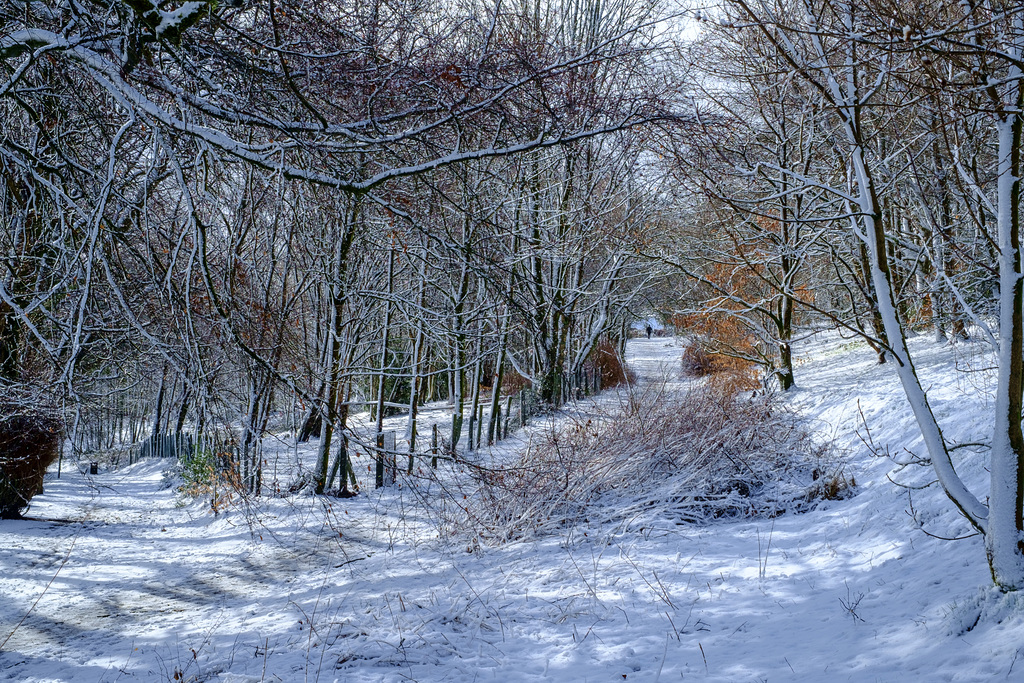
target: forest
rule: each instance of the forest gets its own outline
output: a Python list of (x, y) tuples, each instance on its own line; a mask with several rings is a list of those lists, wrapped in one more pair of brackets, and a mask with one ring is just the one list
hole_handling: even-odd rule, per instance
[[(41, 523), (52, 479), (144, 470), (157, 458), (175, 479), (180, 506), (217, 524), (235, 514), (256, 530), (262, 507), (284, 499), (330, 511), (401, 495), (430, 497), (438, 534), (477, 549), (565, 531), (567, 519), (615, 524), (653, 508), (700, 529), (737, 518), (756, 525), (758, 576), (764, 581), (770, 550), (762, 525), (858, 495), (853, 466), (797, 464), (834, 456), (824, 432), (797, 418), (815, 388), (855, 386), (858, 380), (799, 353), (822, 344), (860, 349), (865, 377), (892, 379), (891, 419), (864, 408), (833, 440), (921, 473), (920, 487), (941, 494), (907, 513), (917, 528), (936, 518), (979, 543), (964, 557), (999, 604), (999, 620), (1024, 583), (1024, 278), (1021, 255), (1024, 112), (1024, 6), (1016, 0), (454, 0), (442, 4), (420, 0), (0, 0), (0, 539), (16, 524)], [(982, 429), (965, 427), (933, 371), (939, 352), (951, 386), (968, 387), (959, 401)], [(212, 681), (194, 647), (190, 666), (160, 661), (162, 677)], [(847, 584), (843, 615), (856, 626), (858, 601)], [(656, 390), (655, 358), (674, 365)], [(363, 525), (399, 515), (369, 507)], [(716, 674), (723, 680), (764, 680), (748, 671)], [(586, 506), (619, 495), (608, 514)], [(702, 645), (698, 669), (714, 680)], [(288, 450), (294, 455), (286, 477), (278, 464)], [(656, 594), (660, 581), (636, 569)]]

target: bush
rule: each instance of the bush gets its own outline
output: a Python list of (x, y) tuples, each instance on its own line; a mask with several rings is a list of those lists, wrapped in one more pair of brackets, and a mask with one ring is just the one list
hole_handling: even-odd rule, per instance
[(188, 458), (180, 461), (182, 483), (176, 489), (183, 495), (191, 498), (210, 497), (211, 507), (214, 511), (218, 511), (231, 503), (236, 495), (240, 494), (243, 490), (240, 476), (229, 452), (217, 453), (213, 450), (205, 448), (195, 448)]
[(600, 385), (602, 389), (612, 388), (635, 382), (635, 375), (623, 363), (614, 344), (606, 340), (599, 343), (592, 352), (591, 359), (594, 370), (600, 375), (601, 381)]
[(761, 385), (758, 379), (757, 365), (746, 358), (730, 354), (728, 350), (718, 348), (714, 342), (701, 338), (691, 338), (685, 346), (682, 355), (682, 375), (688, 377), (710, 377), (712, 383), (718, 385), (726, 394), (757, 390)]
[(188, 458), (182, 461), (181, 468), (181, 475), (183, 482), (179, 488), (184, 494), (195, 496), (203, 493), (214, 484), (217, 473), (217, 458), (211, 450), (199, 448), (190, 454)]
[[(0, 519), (19, 518), (33, 496), (41, 492), (46, 468), (55, 461), (59, 454), (61, 443), (59, 421), (46, 415), (11, 412), (7, 417), (0, 418)], [(0, 409), (7, 414), (7, 406)]]
[(709, 353), (704, 344), (696, 340), (690, 340), (684, 347), (682, 355), (682, 374), (686, 377), (704, 377), (709, 375), (717, 370), (713, 355)]
[(578, 418), (566, 427), (552, 430), (541, 443), (530, 448), (514, 466), (491, 470), (475, 468), (475, 490), (451, 492), (457, 507), (448, 521), (483, 538), (499, 542), (576, 525), (584, 519), (590, 523), (633, 522), (656, 516), (682, 523), (706, 523), (721, 518), (768, 516), (808, 509), (814, 500), (839, 493), (816, 484), (815, 475), (830, 458), (830, 448), (816, 444), (799, 420), (772, 395), (745, 396), (707, 384), (684, 393), (667, 394), (663, 386), (630, 393), (616, 409), (588, 418)]
[(501, 394), (507, 396), (512, 395), (531, 385), (529, 380), (517, 372), (511, 370), (504, 372), (503, 379), (501, 386)]

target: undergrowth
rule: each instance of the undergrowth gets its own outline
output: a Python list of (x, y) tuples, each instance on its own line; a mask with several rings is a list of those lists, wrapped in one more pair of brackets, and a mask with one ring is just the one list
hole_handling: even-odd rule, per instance
[(486, 542), (503, 542), (583, 524), (613, 523), (640, 524), (654, 515), (681, 523), (706, 523), (725, 518), (768, 516), (808, 509), (817, 499), (844, 497), (850, 486), (830, 447), (816, 442), (801, 421), (772, 394), (749, 394), (706, 383), (681, 391), (668, 392), (663, 384), (623, 391), (619, 404), (570, 419), (538, 438), (513, 465), (498, 468), (468, 467), (472, 475), (466, 484), (447, 487), (442, 521), (449, 532), (468, 532)]
[(210, 498), (210, 508), (216, 513), (232, 504), (245, 490), (235, 467), (230, 462), (225, 460), (225, 455), (216, 453), (207, 449), (196, 449), (189, 457), (180, 463), (181, 484), (177, 487), (177, 491), (186, 498)]

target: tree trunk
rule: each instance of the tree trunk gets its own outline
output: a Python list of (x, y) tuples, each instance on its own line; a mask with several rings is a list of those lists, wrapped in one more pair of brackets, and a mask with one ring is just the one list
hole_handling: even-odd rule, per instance
[(501, 332), (499, 338), (493, 378), (492, 393), (487, 434), (487, 445), (492, 445), (500, 436), (500, 426), (498, 422), (500, 418), (500, 403), (501, 385), (503, 381), (507, 338), (505, 316), (500, 323)]
[[(1017, 92), (1013, 100), (1015, 113), (1007, 114), (997, 121), (998, 149), (997, 214), (1000, 282), (998, 370), (991, 460), (990, 517), (986, 546), (994, 582), (1005, 590), (1024, 589), (1024, 440), (1021, 427), (1024, 372), (1022, 361), (1024, 286), (1021, 269), (1020, 239), (1021, 165), (1020, 161), (1024, 98), (1019, 69), (1016, 83), (1012, 86)], [(1024, 35), (1018, 35), (1018, 41), (1024, 44)]]
[[(420, 401), (422, 379), (422, 368), (426, 335), (425, 322), (421, 317), (417, 325), (416, 332), (412, 347), (412, 367), (408, 418), (405, 438), (408, 444), (409, 453), (408, 472), (411, 475), (414, 467), (414, 455), (416, 447), (418, 405)], [(421, 259), (417, 297), (417, 304), (421, 311), (425, 306), (427, 251), (427, 246), (425, 240), (420, 254)]]
[(359, 202), (355, 198), (343, 219), (343, 233), (337, 243), (332, 270), (333, 281), (328, 283), (330, 295), (329, 308), (330, 318), (326, 342), (329, 348), (327, 356), (326, 382), (327, 394), (321, 417), (321, 434), (314, 485), (315, 493), (322, 495), (326, 485), (334, 425), (339, 415), (339, 396), (343, 394), (340, 384), (343, 380), (343, 343), (349, 254), (357, 232), (359, 213)]
[(381, 450), (383, 430), (385, 391), (385, 384), (388, 368), (388, 346), (390, 338), (390, 331), (392, 310), (391, 295), (393, 294), (395, 251), (393, 246), (388, 253), (387, 280), (387, 297), (384, 303), (385, 308), (382, 335), (380, 361), (377, 386), (376, 407), (376, 426), (375, 431), (378, 447), (376, 455), (376, 483), (378, 489), (384, 485), (385, 454)]

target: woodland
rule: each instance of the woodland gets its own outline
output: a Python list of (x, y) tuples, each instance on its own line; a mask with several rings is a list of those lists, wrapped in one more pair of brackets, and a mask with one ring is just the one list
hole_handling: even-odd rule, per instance
[[(391, 484), (405, 472), (497, 444), (527, 420), (631, 379), (622, 361), (636, 321), (649, 319), (689, 340), (680, 360), (691, 375), (717, 375), (727, 396), (786, 395), (803, 385), (792, 345), (825, 330), (863, 341), (901, 387), (924, 445), (917, 456), (984, 547), (975, 559), (1004, 593), (1024, 589), (1024, 284), (1021, 261), (1024, 8), (1017, 0), (730, 0), (701, 4), (638, 0), (342, 0), (309, 3), (286, 0), (0, 0), (0, 508), (5, 518), (24, 515), (47, 470), (98, 461), (113, 468), (149, 456), (174, 457), (212, 506), (281, 494), (268, 484), (266, 438), (286, 432), (316, 455), (289, 487), (326, 498), (369, 495), (353, 464), (356, 451), (374, 458), (373, 486)], [(922, 335), (947, 344), (986, 344), (995, 374), (984, 442), (966, 444), (947, 437), (908, 340)], [(417, 425), (421, 409), (444, 401), (446, 418), (430, 432)], [(963, 462), (983, 463), (988, 481), (964, 481)], [(759, 420), (740, 403), (725, 403), (738, 422)], [(386, 439), (385, 421), (398, 417), (404, 426)]]

